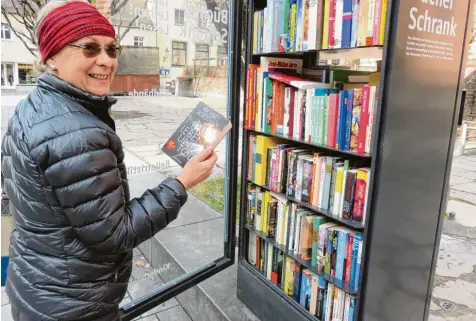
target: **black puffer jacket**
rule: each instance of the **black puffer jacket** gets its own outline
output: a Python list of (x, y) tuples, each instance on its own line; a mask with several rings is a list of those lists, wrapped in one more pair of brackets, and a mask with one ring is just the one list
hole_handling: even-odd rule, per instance
[(124, 297), (132, 268), (132, 249), (142, 242), (150, 238), (176, 218), (181, 207), (186, 202), (187, 194), (182, 184), (177, 180), (169, 178), (153, 189), (148, 190), (139, 198), (130, 200), (122, 144), (115, 132), (114, 122), (109, 116), (108, 109), (115, 103), (115, 99), (90, 95), (51, 74), (46, 73), (39, 79), (37, 89), (19, 103), (11, 119), (2, 144), (2, 186), (10, 200), (10, 210), (16, 223), (15, 229), (10, 238), (10, 263), (7, 273), (6, 291), (11, 300), (15, 320), (117, 320), (118, 305)]

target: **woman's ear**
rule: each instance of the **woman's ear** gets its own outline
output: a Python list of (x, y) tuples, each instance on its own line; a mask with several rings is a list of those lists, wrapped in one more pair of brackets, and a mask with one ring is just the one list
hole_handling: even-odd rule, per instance
[(53, 58), (49, 58), (51, 59), (48, 59), (46, 64), (51, 70), (53, 72), (57, 71), (57, 69), (54, 63), (54, 59)]

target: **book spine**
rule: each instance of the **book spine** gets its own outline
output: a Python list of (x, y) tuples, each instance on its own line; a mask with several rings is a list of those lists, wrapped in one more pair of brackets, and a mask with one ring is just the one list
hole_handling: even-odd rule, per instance
[(365, 153), (371, 154), (372, 133), (374, 118), (374, 114), (378, 104), (379, 91), (378, 93), (379, 86), (372, 86), (371, 88), (369, 111), (368, 110), (369, 116), (367, 128), (367, 132), (365, 144)]
[(367, 24), (367, 31), (366, 35), (365, 46), (372, 46), (373, 44), (373, 32), (374, 28), (375, 10), (375, 1), (377, 0), (368, 0)]
[(345, 0), (336, 0), (335, 5), (335, 23), (334, 42), (334, 48), (342, 48), (342, 40), (343, 20), (343, 1)]
[(342, 27), (342, 48), (348, 48), (352, 46), (352, 38), (352, 20), (353, 16), (352, 5), (352, 0), (344, 0), (343, 5), (343, 15), (342, 20), (343, 18)]
[(318, 26), (317, 28), (318, 20), (318, 1), (316, 0), (309, 0), (309, 12), (308, 27), (307, 25), (308, 31), (308, 35), (307, 50), (316, 50), (317, 40)]
[(381, 10), (382, 4), (382, 0), (375, 0), (374, 16), (373, 25), (373, 34), (372, 45), (378, 45), (379, 41), (380, 34), (381, 16), (382, 12)]
[(323, 12), (324, 16), (323, 20), (322, 39), (322, 49), (329, 49), (329, 29), (330, 9), (330, 1), (332, 0), (324, 0), (324, 10)]
[(369, 115), (370, 91), (370, 87), (366, 85), (362, 90), (362, 100), (360, 116), (358, 121), (359, 123), (358, 141), (357, 152), (360, 153), (364, 153), (365, 149), (367, 134), (367, 128), (369, 119)]
[(378, 45), (384, 46), (384, 41), (386, 29), (387, 14), (388, 0), (382, 0), (381, 9), (381, 15), (380, 20), (381, 20), (380, 24), (379, 39)]
[(360, 4), (360, 0), (352, 0), (352, 21), (351, 26), (352, 24), (351, 38), (351, 42), (350, 47), (357, 47), (359, 30), (359, 18), (360, 14), (359, 12)]
[(351, 133), (352, 127), (353, 110), (354, 92), (353, 90), (349, 90), (348, 93), (346, 109), (345, 131), (345, 135), (344, 150), (350, 150)]
[(336, 5), (336, 1), (338, 0), (330, 0), (329, 13), (329, 34), (328, 38), (329, 44), (329, 49), (334, 49), (335, 47), (335, 35)]
[(350, 283), (351, 278), (352, 260), (352, 254), (353, 238), (353, 234), (349, 232), (348, 236), (348, 240), (346, 250), (346, 262), (344, 276), (344, 282), (349, 283)]

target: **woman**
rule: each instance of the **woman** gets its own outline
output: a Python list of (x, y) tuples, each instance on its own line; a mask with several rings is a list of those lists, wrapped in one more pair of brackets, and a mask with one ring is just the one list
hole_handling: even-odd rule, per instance
[(177, 178), (168, 178), (156, 187), (148, 190), (141, 197), (130, 200), (122, 144), (115, 131), (114, 121), (109, 115), (109, 110), (116, 100), (107, 96), (117, 67), (118, 47), (113, 26), (94, 7), (84, 2), (63, 2), (49, 2), (39, 13), (36, 34), (40, 53), (47, 70), (38, 81), (38, 88), (19, 104), (10, 121), (2, 146), (2, 186), (10, 200), (10, 212), (17, 224), (10, 240), (10, 262), (7, 274), (6, 292), (10, 298), (14, 320), (118, 320), (118, 306), (124, 297), (132, 268), (132, 249), (152, 237), (176, 218), (187, 199), (187, 190), (208, 178), (218, 157), (208, 148), (190, 161)]

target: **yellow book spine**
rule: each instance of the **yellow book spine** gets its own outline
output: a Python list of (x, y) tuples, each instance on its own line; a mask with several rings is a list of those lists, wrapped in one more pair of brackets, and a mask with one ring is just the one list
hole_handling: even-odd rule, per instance
[(291, 42), (290, 50), (288, 51), (293, 52), (295, 51), (295, 45), (296, 21), (296, 4), (293, 4), (291, 7), (290, 27), (290, 44)]
[(266, 185), (266, 179), (267, 157), (267, 152), (268, 148), (272, 147), (277, 145), (277, 142), (272, 138), (260, 135), (258, 135), (256, 139), (257, 143), (256, 153), (257, 155), (255, 167), (255, 183), (262, 186)]
[(345, 169), (341, 168), (337, 170), (336, 180), (335, 185), (336, 183), (336, 193), (342, 193), (343, 183), (343, 178), (344, 170)]
[(322, 33), (323, 31), (322, 37), (323, 35), (322, 42), (322, 49), (328, 49), (329, 24), (330, 12), (330, 0), (325, 0), (324, 5), (324, 11), (323, 28)]
[(387, 14), (388, 0), (382, 0), (381, 9), (382, 10), (381, 15), (381, 19), (380, 24), (381, 22), (380, 28), (379, 41), (379, 45), (384, 45), (386, 26)]

